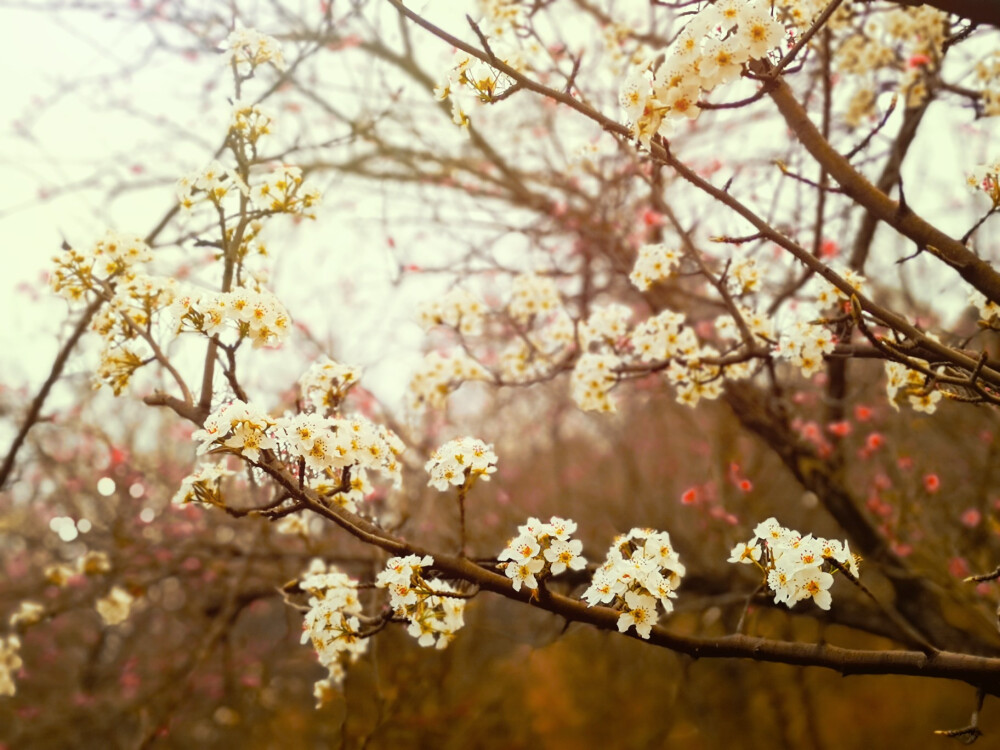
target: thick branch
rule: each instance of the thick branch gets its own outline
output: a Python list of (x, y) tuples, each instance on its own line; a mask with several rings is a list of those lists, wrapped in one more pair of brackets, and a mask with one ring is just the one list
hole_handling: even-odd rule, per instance
[[(871, 651), (841, 648), (822, 644), (792, 643), (739, 635), (714, 638), (701, 638), (676, 634), (661, 625), (652, 629), (648, 643), (695, 657), (712, 658), (741, 658), (803, 666), (817, 666), (835, 670), (843, 674), (895, 674), (959, 680), (1000, 696), (1000, 659), (945, 652), (930, 655), (913, 651)], [(516, 592), (509, 578), (468, 558), (441, 554), (394, 537), (374, 523), (338, 507), (328, 507), (312, 489), (300, 487), (294, 477), (278, 462), (265, 456), (259, 465), (293, 496), (315, 512), (333, 522), (357, 538), (395, 555), (431, 555), (434, 560), (433, 568), (446, 576), (473, 583), (481, 589), (557, 614), (569, 621), (585, 623), (604, 630), (617, 631), (619, 611), (606, 607), (589, 607), (582, 601), (543, 590), (534, 593), (524, 588)], [(629, 637), (639, 637), (630, 632)]]
[(821, 134), (784, 80), (776, 79), (768, 92), (787, 124), (802, 144), (817, 161), (837, 182), (848, 196), (878, 219), (892, 226), (895, 230), (955, 269), (963, 279), (993, 301), (1000, 302), (1000, 274), (961, 243), (927, 222), (906, 206), (894, 201), (857, 171)]

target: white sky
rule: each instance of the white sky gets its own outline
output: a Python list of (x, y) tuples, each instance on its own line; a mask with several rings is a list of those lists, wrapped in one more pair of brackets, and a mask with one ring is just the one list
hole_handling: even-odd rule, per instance
[[(0, 312), (5, 322), (0, 335), (0, 384), (10, 387), (28, 384), (32, 393), (47, 373), (58, 347), (57, 334), (66, 330), (66, 304), (52, 295), (41, 281), (63, 239), (83, 248), (110, 225), (122, 231), (145, 235), (173, 202), (173, 182), (187, 171), (207, 163), (222, 134), (229, 111), (225, 92), (217, 93), (218, 108), (206, 113), (200, 95), (204, 83), (222, 76), (220, 59), (207, 54), (192, 62), (175, 53), (149, 64), (128, 82), (121, 72), (139, 59), (146, 39), (130, 36), (131, 30), (91, 12), (59, 13), (0, 8), (0, 43), (10, 67), (2, 85), (3, 105), (0, 109), (0, 254), (5, 272), (0, 276)], [(315, 291), (284, 300), (292, 313), (321, 337), (335, 328), (338, 357), (371, 367), (363, 383), (393, 405), (401, 401), (407, 373), (416, 365), (422, 332), (411, 322), (414, 300), (389, 299), (391, 265), (384, 237), (371, 230), (382, 221), (380, 200), (344, 202), (341, 196), (331, 196), (340, 211), (349, 210), (353, 224), (331, 228), (330, 223), (299, 227), (285, 243), (276, 240), (270, 269), (276, 290), (283, 285), (299, 291), (299, 278), (312, 283)], [(136, 111), (154, 112), (173, 106), (173, 117), (204, 142), (177, 139), (120, 111), (125, 102)], [(151, 189), (130, 194), (106, 207), (103, 199), (109, 185), (150, 181)], [(46, 191), (90, 177), (103, 165), (97, 184), (59, 197), (42, 197)], [(301, 365), (273, 352), (274, 369), (294, 381)], [(114, 78), (114, 88), (90, 85), (78, 91), (66, 85), (79, 78), (93, 81), (106, 72)], [(342, 280), (332, 290), (315, 288), (317, 275)], [(336, 302), (346, 297), (356, 306), (379, 312), (359, 315)], [(26, 118), (42, 100), (41, 117)], [(431, 295), (440, 284), (431, 281), (427, 293)]]

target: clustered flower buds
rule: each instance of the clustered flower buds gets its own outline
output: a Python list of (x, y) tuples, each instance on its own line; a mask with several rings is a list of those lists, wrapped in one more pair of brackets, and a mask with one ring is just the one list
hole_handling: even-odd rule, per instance
[(18, 636), (13, 634), (5, 637), (0, 637), (0, 696), (13, 696), (16, 692), (16, 685), (12, 677), (22, 668), (23, 662), (19, 655), (20, 645), (20, 640)]
[(435, 450), (425, 465), (425, 469), (430, 475), (429, 485), (441, 491), (445, 491), (451, 486), (470, 488), (480, 476), (486, 482), (496, 470), (497, 457), (493, 450), (493, 446), (475, 438), (465, 437), (447, 442)]
[(221, 484), (224, 479), (235, 474), (222, 463), (211, 464), (207, 463), (200, 465), (190, 474), (182, 480), (180, 487), (173, 498), (173, 503), (180, 505), (195, 502), (207, 505), (222, 506), (222, 500)]
[[(916, 411), (930, 414), (936, 411), (937, 405), (943, 396), (943, 392), (935, 387), (932, 377), (917, 369), (913, 369), (902, 363), (888, 360), (884, 363), (887, 379), (887, 394), (890, 405), (896, 410), (901, 400)], [(911, 363), (927, 370), (930, 366), (926, 359), (912, 358)]]
[(831, 571), (846, 570), (854, 577), (858, 576), (857, 562), (850, 551), (848, 543), (816, 537), (810, 534), (803, 537), (796, 531), (782, 527), (773, 516), (757, 525), (752, 539), (745, 543), (739, 543), (732, 549), (729, 562), (755, 565), (765, 574), (767, 587), (773, 592), (775, 603), (782, 603), (791, 608), (799, 601), (810, 598), (823, 610), (829, 609), (832, 601), (829, 589), (833, 582)]
[(222, 448), (241, 455), (256, 463), (260, 458), (260, 451), (276, 448), (273, 431), (275, 423), (261, 407), (238, 400), (223, 405), (206, 419), (203, 429), (195, 431), (191, 439), (202, 442), (197, 451), (198, 455), (203, 455), (210, 450)]
[(423, 577), (422, 569), (433, 565), (433, 557), (411, 555), (406, 557), (396, 557), (389, 560), (384, 571), (379, 574), (376, 580), (376, 586), (388, 589), (390, 596), (390, 604), (396, 615), (409, 621), (408, 633), (418, 640), (419, 645), (426, 647), (433, 646), (443, 650), (454, 638), (456, 633), (464, 624), (464, 611), (466, 599), (453, 595), (458, 594), (456, 589), (445, 581), (438, 580), (428, 581)]
[(328, 357), (324, 357), (311, 365), (299, 380), (300, 391), (304, 402), (320, 413), (328, 413), (337, 410), (351, 387), (358, 383), (362, 375), (361, 368), (338, 363)]
[(81, 299), (88, 290), (94, 289), (120, 276), (126, 275), (137, 265), (152, 260), (152, 252), (146, 243), (138, 236), (122, 234), (109, 230), (87, 250), (69, 248), (62, 254), (53, 258), (56, 267), (52, 273), (51, 282), (53, 290), (72, 301)]
[(461, 288), (455, 288), (439, 299), (435, 299), (420, 305), (417, 311), (419, 324), (427, 331), (439, 324), (457, 329), (462, 335), (479, 335), (482, 331), (486, 305), (469, 291)]
[(662, 243), (642, 245), (639, 249), (634, 266), (629, 278), (633, 285), (641, 291), (647, 291), (655, 284), (670, 277), (679, 264), (681, 259), (680, 252)]
[(418, 413), (428, 408), (437, 409), (444, 407), (446, 398), (449, 393), (466, 381), (490, 379), (487, 370), (479, 363), (460, 350), (444, 355), (437, 352), (429, 352), (412, 377), (409, 386), (409, 409)]
[(590, 586), (581, 597), (591, 606), (605, 604), (622, 610), (618, 623), (619, 632), (624, 632), (632, 626), (643, 639), (648, 639), (658, 616), (656, 608), (658, 602), (667, 614), (673, 610), (672, 599), (676, 597), (675, 591), (686, 571), (671, 543), (669, 533), (636, 528), (625, 535), (617, 537), (609, 550), (606, 561), (595, 573)]
[(108, 594), (96, 602), (95, 607), (106, 625), (113, 626), (125, 621), (129, 616), (135, 599), (130, 593), (120, 586), (114, 586)]
[(310, 594), (309, 609), (303, 621), (302, 644), (311, 641), (323, 666), (328, 669), (328, 677), (316, 683), (314, 692), (321, 705), (334, 685), (342, 683), (346, 664), (355, 662), (368, 649), (368, 642), (361, 632), (361, 623), (358, 616), (362, 614), (362, 606), (357, 594), (358, 582), (343, 573), (334, 565), (326, 566), (320, 559), (314, 559), (299, 583), (299, 587)]
[(532, 516), (525, 524), (518, 527), (518, 536), (512, 538), (498, 557), (499, 566), (512, 581), (514, 590), (519, 591), (522, 585), (529, 589), (537, 589), (539, 580), (549, 576), (558, 575), (568, 569), (579, 570), (585, 567), (586, 559), (581, 556), (582, 541), (569, 539), (571, 535), (578, 526), (573, 520), (552, 517), (547, 524)]
[(682, 119), (696, 119), (701, 112), (698, 103), (702, 95), (739, 77), (744, 63), (764, 57), (784, 40), (785, 29), (783, 24), (771, 16), (770, 3), (760, 0), (720, 0), (707, 5), (691, 19), (667, 51), (663, 62), (654, 72), (649, 62), (632, 70), (621, 86), (619, 102), (630, 124), (632, 136), (648, 149), (654, 134), (669, 136), (672, 122)]
[(283, 71), (287, 68), (279, 42), (274, 38), (252, 29), (242, 28), (236, 28), (227, 37), (221, 45), (222, 50), (228, 52), (231, 64), (243, 73), (243, 66), (249, 66), (250, 70), (266, 63), (271, 63), (278, 71)]
[(553, 311), (563, 306), (555, 281), (551, 278), (534, 274), (521, 274), (514, 278), (511, 291), (511, 299), (508, 306), (508, 313), (513, 320), (521, 325), (530, 323), (533, 318)]
[(280, 344), (286, 337), (290, 329), (291, 319), (283, 305), (274, 294), (265, 289), (240, 288), (229, 292), (194, 291), (177, 297), (171, 307), (178, 332), (191, 331), (199, 332), (207, 336), (220, 336), (229, 331), (239, 340), (248, 338), (255, 348)]

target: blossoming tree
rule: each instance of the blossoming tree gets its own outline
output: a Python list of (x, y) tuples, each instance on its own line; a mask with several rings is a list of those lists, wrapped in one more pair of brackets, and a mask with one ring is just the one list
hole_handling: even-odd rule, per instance
[[(317, 706), (327, 705), (385, 632), (398, 624), (423, 647), (452, 648), (478, 602), (494, 597), (662, 649), (702, 659), (745, 659), (854, 673), (964, 682), (975, 696), (972, 722), (944, 734), (975, 740), (984, 697), (1000, 694), (1000, 642), (995, 621), (998, 538), (989, 472), (961, 504), (934, 504), (943, 480), (930, 469), (914, 484), (900, 478), (913, 459), (890, 454), (875, 418), (941, 431), (964, 410), (992, 413), (1000, 402), (1000, 366), (992, 339), (1000, 328), (1000, 274), (993, 268), (992, 218), (1000, 209), (1000, 165), (994, 152), (963, 170), (930, 154), (922, 134), (1000, 115), (999, 16), (984, 4), (735, 0), (642, 4), (482, 0), (465, 16), (450, 9), (435, 19), (400, 0), (274, 19), (272, 33), (206, 26), (205, 42), (220, 43), (231, 84), (230, 111), (218, 151), (177, 182), (174, 206), (151, 232), (119, 226), (92, 243), (68, 246), (53, 259), (52, 288), (70, 302), (77, 322), (46, 383), (24, 413), (0, 474), (4, 486), (17, 482), (22, 448), (71, 352), (87, 336), (102, 342), (93, 382), (190, 428), (170, 439), (198, 462), (169, 492), (177, 515), (189, 512), (282, 532), (308, 552), (290, 581), (253, 567), (245, 548), (235, 587), (197, 658), (208, 658), (246, 601), (279, 592), (326, 672), (314, 683)], [(322, 175), (416, 185), (442, 204), (459, 194), (478, 222), (459, 257), (399, 249), (396, 256), (410, 278), (447, 272), (451, 286), (415, 313), (433, 345), (411, 378), (405, 419), (374, 407), (360, 368), (323, 355), (305, 369), (291, 393), (255, 393), (248, 372), (303, 341), (289, 303), (268, 287), (267, 255), (285, 252), (279, 227), (323, 217)], [(738, 425), (818, 512), (811, 515), (759, 499), (756, 519), (741, 502), (767, 479), (734, 460), (717, 480), (696, 477), (648, 517), (622, 523), (598, 550), (583, 542), (599, 536), (551, 502), (502, 531), (507, 543), (487, 549), (471, 509), (510, 479), (503, 442), (468, 436), (448, 440), (438, 414), (469, 391), (529, 399), (545, 386), (572, 399), (578, 434), (641, 421), (643, 408), (665, 395), (685, 409), (729, 411), (706, 426)], [(74, 598), (69, 581), (92, 578), (108, 582), (92, 602), (105, 628), (117, 628), (145, 606), (142, 587), (116, 585), (108, 552), (92, 548), (44, 570), (53, 598), (21, 596), (0, 644), (0, 694), (16, 695), (22, 638), (49, 625)], [(347, 115), (323, 97), (322, 55), (361, 56), (400, 82), (383, 100)], [(300, 92), (347, 133), (342, 140), (280, 132), (300, 106), (269, 110), (288, 91)], [(806, 617), (883, 640), (861, 644), (771, 635), (769, 617)], [(722, 566), (681, 559), (694, 544), (665, 525), (688, 506), (700, 509)], [(211, 249), (194, 277), (169, 268), (170, 251)], [(674, 608), (716, 586), (696, 619), (675, 625)], [(350, 572), (332, 539), (355, 539), (367, 557)], [(966, 184), (972, 195), (940, 211), (936, 191)], [(932, 185), (908, 182), (912, 162), (935, 161)], [(941, 585), (913, 547), (952, 563)], [(51, 530), (73, 542), (78, 532), (61, 519)], [(162, 715), (143, 731), (146, 743), (160, 736)], [(415, 522), (421, 503), (436, 520), (431, 528)], [(428, 121), (409, 98), (419, 96), (438, 120)], [(974, 440), (992, 458), (993, 432)], [(972, 308), (971, 327), (955, 314)]]

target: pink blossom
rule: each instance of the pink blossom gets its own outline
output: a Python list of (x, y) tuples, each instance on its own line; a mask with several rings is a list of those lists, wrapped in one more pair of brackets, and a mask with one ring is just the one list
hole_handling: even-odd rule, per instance
[(912, 545), (897, 541), (892, 543), (892, 548), (895, 554), (900, 557), (906, 557), (913, 553)]
[(842, 420), (843, 421), (834, 422), (827, 425), (827, 430), (831, 433), (839, 437), (845, 437), (850, 434), (852, 427), (848, 421)]
[(963, 579), (969, 576), (970, 570), (967, 561), (961, 557), (954, 557), (949, 560), (948, 567), (949, 573), (954, 577)]
[(648, 227), (658, 227), (664, 225), (664, 217), (659, 213), (648, 209), (643, 212), (642, 219), (644, 224)]
[(982, 516), (979, 510), (969, 507), (960, 516), (962, 524), (969, 528), (973, 528), (980, 523)]

